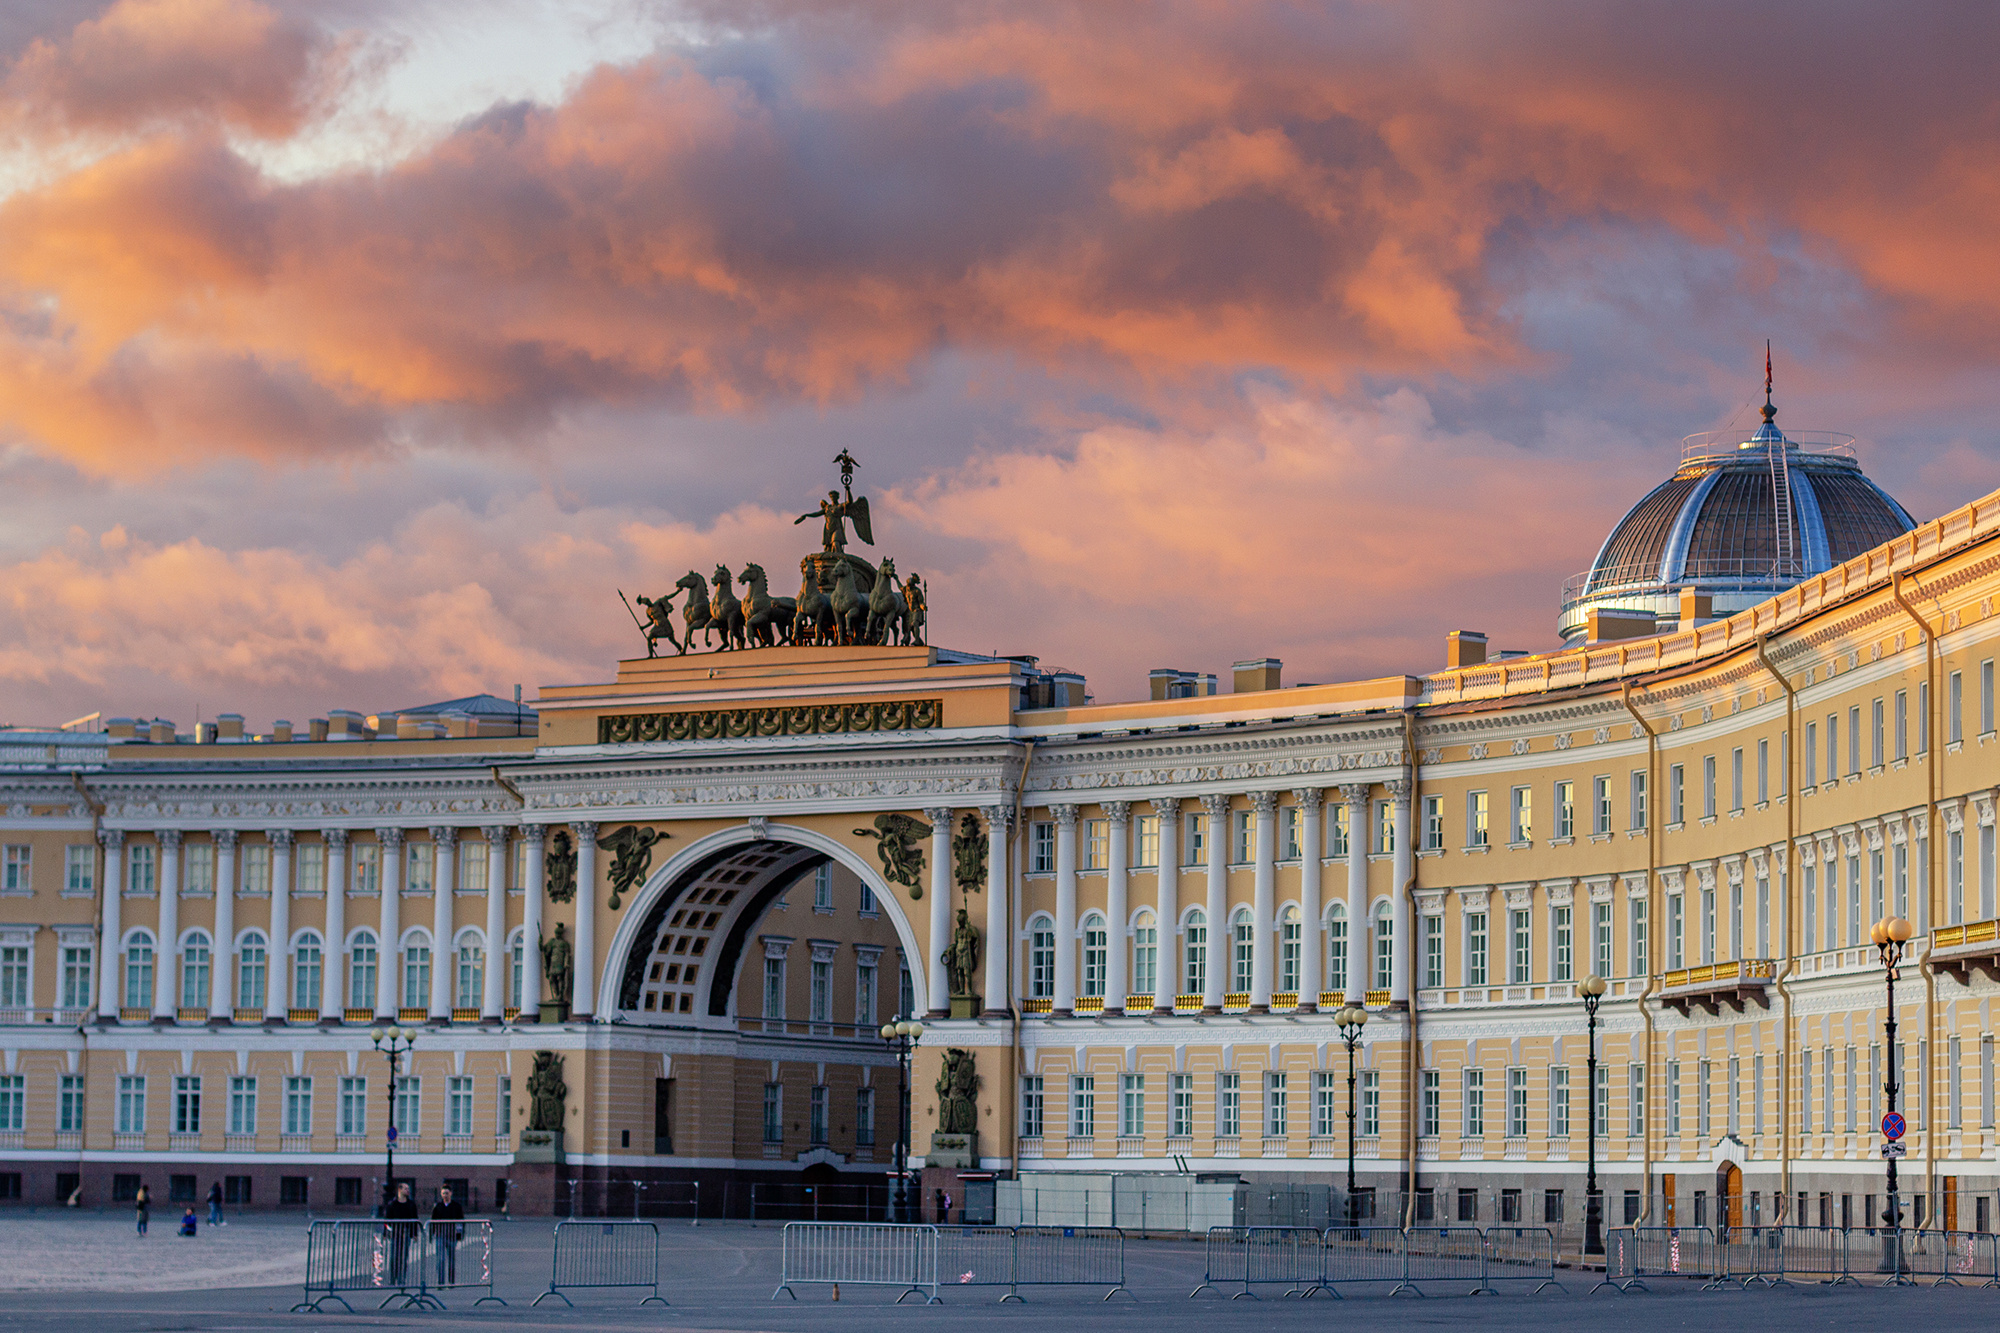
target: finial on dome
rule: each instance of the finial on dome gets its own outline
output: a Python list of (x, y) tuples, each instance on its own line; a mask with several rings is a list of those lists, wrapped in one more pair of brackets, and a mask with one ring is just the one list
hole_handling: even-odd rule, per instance
[(1766, 389), (1767, 401), (1761, 411), (1764, 422), (1768, 425), (1774, 422), (1777, 410), (1772, 402), (1773, 378), (1770, 340), (1767, 339), (1766, 374)]

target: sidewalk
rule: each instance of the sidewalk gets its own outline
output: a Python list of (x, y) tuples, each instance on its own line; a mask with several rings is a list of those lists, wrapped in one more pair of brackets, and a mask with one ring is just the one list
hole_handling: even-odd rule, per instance
[(285, 1215), (230, 1217), (230, 1225), (212, 1229), (204, 1223), (197, 1238), (178, 1237), (180, 1211), (155, 1208), (148, 1237), (137, 1236), (132, 1211), (76, 1212), (51, 1210), (0, 1219), (0, 1250), (9, 1260), (0, 1271), (0, 1292), (58, 1291), (157, 1292), (264, 1286), (304, 1282), (307, 1230), (301, 1218)]

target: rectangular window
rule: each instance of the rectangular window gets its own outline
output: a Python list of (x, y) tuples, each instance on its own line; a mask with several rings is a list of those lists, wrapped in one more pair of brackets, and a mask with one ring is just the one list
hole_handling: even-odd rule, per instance
[(1837, 781), (1839, 773), (1839, 762), (1838, 714), (1829, 714), (1826, 719), (1825, 741), (1826, 745), (1826, 757), (1825, 780), (1829, 782)]
[(127, 894), (139, 896), (152, 896), (156, 890), (154, 847), (141, 845), (128, 847)]
[(1948, 675), (1945, 705), (1946, 721), (1946, 739), (1948, 744), (1957, 744), (1963, 742), (1963, 672), (1953, 671)]
[(1683, 920), (1684, 904), (1682, 895), (1669, 895), (1666, 900), (1667, 910), (1667, 967), (1673, 971), (1684, 967), (1684, 937)]
[(828, 1088), (824, 1085), (813, 1085), (809, 1090), (808, 1141), (810, 1145), (823, 1146), (828, 1143), (828, 1127), (827, 1104)]
[(1741, 746), (1732, 749), (1731, 760), (1731, 812), (1740, 813), (1744, 807), (1744, 752)]
[(283, 1129), (283, 1134), (297, 1136), (310, 1134), (312, 1130), (312, 1081), (310, 1077), (295, 1076), (286, 1078)]
[(1055, 825), (1051, 822), (1034, 822), (1030, 827), (1029, 875), (1053, 875), (1055, 868)]
[(874, 1027), (877, 1023), (877, 1003), (878, 967), (874, 961), (862, 961), (856, 967), (856, 1024), (865, 1029)]
[(379, 844), (364, 844), (353, 847), (353, 891), (357, 896), (379, 896), (381, 848)]
[(1467, 951), (1465, 974), (1465, 985), (1480, 986), (1487, 984), (1487, 961), (1488, 939), (1487, 915), (1483, 912), (1465, 914)]
[(339, 1082), (338, 1121), (338, 1133), (343, 1136), (364, 1136), (367, 1132), (367, 1079), (363, 1077), (342, 1077)]
[(1993, 658), (1981, 661), (1979, 672), (1979, 730), (1982, 735), (1994, 733), (1995, 728), (1994, 669), (1995, 664)]
[(81, 1131), (84, 1127), (85, 1095), (85, 1079), (83, 1075), (60, 1075), (59, 1092), (59, 1113), (58, 1130), (64, 1132)]
[(1507, 1069), (1507, 1136), (1511, 1138), (1524, 1138), (1528, 1132), (1528, 1071), (1524, 1068), (1515, 1067)]
[(1158, 815), (1139, 815), (1134, 822), (1132, 865), (1137, 868), (1153, 868), (1159, 865), (1160, 822)]
[(143, 1134), (146, 1129), (146, 1080), (144, 1076), (123, 1075), (118, 1078), (118, 1094), (116, 1132), (126, 1134)]
[(1423, 918), (1424, 948), (1424, 985), (1431, 988), (1441, 987), (1444, 983), (1444, 922), (1442, 917), (1427, 916)]
[(1109, 865), (1110, 824), (1107, 819), (1092, 819), (1083, 821), (1083, 863), (1081, 868), (1087, 870), (1107, 870)]
[(1378, 854), (1389, 855), (1395, 852), (1395, 832), (1392, 802), (1384, 800), (1376, 802), (1376, 850)]
[(1553, 940), (1551, 980), (1558, 982), (1574, 981), (1572, 921), (1572, 908), (1568, 906), (1552, 908), (1552, 934)]
[(208, 843), (189, 843), (184, 846), (184, 892), (190, 895), (212, 895), (215, 889), (216, 867), (215, 847)]
[(1917, 753), (1926, 754), (1930, 748), (1931, 722), (1931, 699), (1929, 681), (1919, 682), (1917, 703), (1918, 733)]
[(1041, 1138), (1044, 1132), (1043, 1117), (1043, 1079), (1039, 1076), (1024, 1076), (1021, 1080), (1021, 1134), (1027, 1138)]
[[(23, 1131), (25, 1124), (25, 1076), (20, 1074), (0, 1075), (0, 1131)], [(17, 1193), (6, 1197), (19, 1197)]]
[(395, 1113), (398, 1132), (416, 1135), (421, 1133), (422, 1123), (421, 1079), (406, 1076), (396, 1079), (395, 1096)]
[(87, 946), (64, 946), (62, 950), (61, 977), (61, 1007), (72, 1010), (87, 1008), (93, 1003), (93, 950)]
[(1192, 1136), (1194, 1120), (1194, 1075), (1182, 1073), (1170, 1075), (1169, 1136), (1184, 1138)]
[(762, 1118), (762, 1141), (768, 1144), (782, 1143), (782, 1084), (768, 1082), (763, 1085)]
[(833, 881), (832, 866), (830, 862), (816, 866), (813, 882), (813, 907), (817, 910), (830, 912), (833, 908)]
[(1995, 1075), (1994, 1038), (1988, 1034), (1980, 1038), (1981, 1128), (1992, 1128), (1995, 1123)]
[(467, 842), (463, 847), (458, 860), (458, 892), (472, 894), (484, 894), (488, 887), (488, 867), (487, 844), (483, 842)]
[(24, 844), (9, 844), (0, 850), (0, 892), (12, 894), (32, 894), (31, 855), (31, 846)]
[(228, 1114), (228, 1133), (235, 1135), (253, 1135), (257, 1132), (256, 1117), (257, 1085), (255, 1077), (231, 1077)]
[(1610, 1067), (1601, 1063), (1595, 1072), (1595, 1085), (1592, 1091), (1592, 1115), (1596, 1133), (1601, 1137), (1608, 1137), (1610, 1130)]
[(1235, 1072), (1223, 1072), (1218, 1075), (1216, 1136), (1220, 1138), (1236, 1138), (1240, 1136), (1241, 1091), (1240, 1086), (1240, 1074)]
[(1893, 710), (1893, 747), (1892, 752), (1894, 760), (1901, 761), (1906, 760), (1908, 756), (1908, 690), (1899, 690), (1894, 693)]
[(876, 1142), (875, 1131), (875, 1091), (871, 1086), (856, 1089), (855, 1112), (855, 1143), (859, 1146), (871, 1146)]
[(1484, 847), (1488, 845), (1489, 820), (1488, 793), (1484, 791), (1472, 791), (1467, 794), (1467, 845), (1473, 847)]
[(1804, 761), (1803, 786), (1815, 785), (1818, 768), (1818, 723), (1809, 720), (1805, 725)]
[(1630, 773), (1630, 784), (1632, 815), (1631, 828), (1636, 831), (1648, 828), (1647, 795), (1647, 773), (1643, 770), (1635, 770)]
[(325, 888), (325, 847), (323, 843), (310, 842), (298, 844), (295, 851), (294, 896), (312, 896), (323, 895)]
[(1666, 1132), (1670, 1136), (1679, 1136), (1682, 1131), (1682, 1109), (1680, 1103), (1680, 1062), (1675, 1060), (1666, 1062), (1665, 1073)]
[(432, 894), (436, 853), (434, 845), (426, 841), (410, 841), (405, 844), (405, 876), (403, 888), (406, 895), (428, 895)]
[(1363, 1136), (1374, 1137), (1380, 1135), (1380, 1072), (1372, 1069), (1360, 1071), (1361, 1106), (1360, 1111), (1360, 1132)]
[(1345, 859), (1350, 853), (1350, 829), (1349, 806), (1343, 802), (1334, 802), (1328, 806), (1329, 847), (1328, 856), (1337, 859)]
[(1759, 808), (1765, 807), (1769, 799), (1769, 740), (1765, 738), (1758, 741), (1757, 748), (1756, 775), (1756, 798)]
[(1071, 1078), (1071, 1113), (1070, 1136), (1076, 1138), (1094, 1138), (1094, 1075), (1076, 1075)]
[(831, 1023), (831, 982), (832, 962), (828, 960), (815, 960), (810, 963), (810, 1021), (814, 1023)]
[(1207, 818), (1205, 814), (1191, 813), (1184, 816), (1183, 843), (1183, 863), (1190, 866), (1200, 865), (1204, 862), (1206, 850)]
[[(512, 1133), (512, 1088), (511, 1079), (505, 1075), (496, 1077), (496, 1107), (495, 1126), (496, 1134), (504, 1139)], [(673, 1080), (655, 1080), (656, 1139), (664, 1128), (670, 1131), (670, 1126), (662, 1113), (661, 1100), (662, 1084), (671, 1089)], [(670, 1142), (656, 1143), (655, 1154), (669, 1155), (672, 1151), (669, 1132), (667, 1136)]]
[(1467, 1137), (1484, 1137), (1484, 1070), (1479, 1068), (1468, 1068), (1464, 1072), (1463, 1134)]
[(1139, 1137), (1145, 1134), (1145, 1080), (1143, 1074), (1129, 1073), (1121, 1075), (1120, 1100), (1120, 1135), (1126, 1137)]
[(1300, 823), (1300, 810), (1295, 804), (1280, 808), (1280, 854), (1283, 860), (1294, 861), (1302, 858)]
[(1527, 984), (1531, 979), (1532, 940), (1529, 909), (1510, 910), (1510, 983), (1515, 984)]
[(785, 958), (767, 955), (764, 961), (763, 1016), (767, 1019), (783, 1019), (785, 1012)]
[(1157, 992), (1158, 927), (1151, 923), (1154, 919), (1149, 915), (1142, 918), (1142, 923), (1133, 928), (1132, 994), (1151, 996)]
[(1312, 1131), (1313, 1137), (1326, 1138), (1334, 1136), (1337, 1132), (1339, 1113), (1337, 1102), (1337, 1085), (1338, 1075), (1333, 1071), (1314, 1071), (1312, 1082), (1313, 1094), (1313, 1110)]
[(1230, 864), (1248, 864), (1253, 858), (1253, 838), (1252, 811), (1248, 809), (1231, 810), (1231, 838), (1229, 850)]
[(1443, 806), (1443, 796), (1426, 796), (1424, 800), (1424, 851), (1439, 851), (1443, 849), (1445, 836)]
[(243, 849), (242, 893), (249, 896), (268, 896), (271, 888), (271, 847), (267, 844), (248, 844)]
[(1885, 699), (1877, 697), (1873, 700), (1871, 706), (1870, 751), (1870, 765), (1874, 768), (1881, 768), (1884, 764), (1885, 736)]
[(1570, 781), (1561, 781), (1554, 784), (1555, 837), (1566, 840), (1574, 838), (1575, 828), (1574, 783)]
[(1435, 1137), (1440, 1134), (1441, 1105), (1441, 1072), (1434, 1069), (1423, 1069), (1421, 1076), (1420, 1136)]
[(1947, 1127), (1954, 1130), (1963, 1129), (1963, 1090), (1962, 1045), (1960, 1037), (1951, 1037), (1948, 1044), (1947, 1097)]
[(1265, 1119), (1264, 1136), (1284, 1138), (1288, 1132), (1287, 1074), (1273, 1071), (1265, 1074), (1264, 1085)]
[(1705, 820), (1717, 818), (1718, 808), (1717, 774), (1715, 756), (1704, 756), (1702, 763), (1703, 786), (1702, 799), (1702, 815)]
[(1528, 786), (1516, 786), (1510, 791), (1510, 842), (1519, 844), (1531, 841), (1533, 836), (1532, 797), (1532, 788)]
[(427, 946), (413, 944), (404, 949), (403, 986), (403, 1007), (415, 1009), (427, 1008), (430, 989), (431, 967), (431, 951)]
[(89, 896), (94, 893), (95, 869), (95, 848), (85, 843), (66, 847), (64, 894), (68, 896)]
[(1650, 969), (1650, 954), (1648, 932), (1647, 901), (1643, 898), (1630, 900), (1628, 909), (1631, 925), (1631, 955), (1629, 973), (1633, 975), (1646, 975)]
[(1593, 940), (1593, 970), (1598, 977), (1608, 978), (1614, 975), (1613, 942), (1613, 918), (1614, 904), (1610, 902), (1592, 902)]
[(1612, 831), (1613, 815), (1610, 792), (1610, 778), (1606, 776), (1593, 777), (1593, 833), (1597, 835), (1609, 835)]
[(1643, 1137), (1645, 1133), (1646, 1110), (1645, 1065), (1633, 1062), (1628, 1067), (1628, 1126), (1627, 1133), (1629, 1137)]
[(1684, 822), (1684, 764), (1676, 763), (1669, 766), (1668, 813), (1668, 824), (1679, 825)]
[(31, 1009), (31, 987), (30, 950), (24, 946), (0, 947), (0, 1009)]
[(175, 1080), (175, 1096), (173, 1118), (173, 1132), (179, 1134), (199, 1134), (201, 1122), (201, 1081), (199, 1076), (178, 1076)]
[(447, 1122), (446, 1133), (450, 1135), (470, 1135), (473, 1131), (473, 1079), (469, 1076), (454, 1076), (447, 1080)]

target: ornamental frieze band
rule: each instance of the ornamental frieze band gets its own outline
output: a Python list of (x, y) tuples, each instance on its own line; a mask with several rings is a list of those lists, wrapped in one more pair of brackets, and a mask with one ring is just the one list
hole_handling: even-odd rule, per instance
[(598, 740), (600, 744), (915, 730), (936, 728), (941, 723), (941, 699), (911, 700), (623, 715), (600, 717)]

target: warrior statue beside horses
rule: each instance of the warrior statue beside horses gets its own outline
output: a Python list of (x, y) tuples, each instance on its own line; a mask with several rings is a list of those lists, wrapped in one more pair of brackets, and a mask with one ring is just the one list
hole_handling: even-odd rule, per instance
[[(636, 598), (647, 618), (632, 615), (646, 641), (648, 657), (655, 657), (662, 638), (681, 655), (699, 646), (721, 651), (778, 646), (921, 645), (926, 642), (927, 588), (916, 573), (899, 580), (894, 561), (885, 556), (877, 566), (847, 550), (849, 525), (860, 543), (874, 546), (868, 499), (852, 492), (853, 470), (859, 465), (844, 448), (833, 461), (841, 468), (841, 489), (829, 491), (817, 509), (797, 517), (795, 525), (818, 518), (822, 525), (822, 547), (800, 560), (801, 583), (797, 597), (772, 597), (765, 568), (750, 562), (732, 577), (729, 567), (717, 564), (710, 578), (690, 569), (665, 596)], [(680, 597), (681, 631), (677, 636), (673, 622), (673, 602)]]

